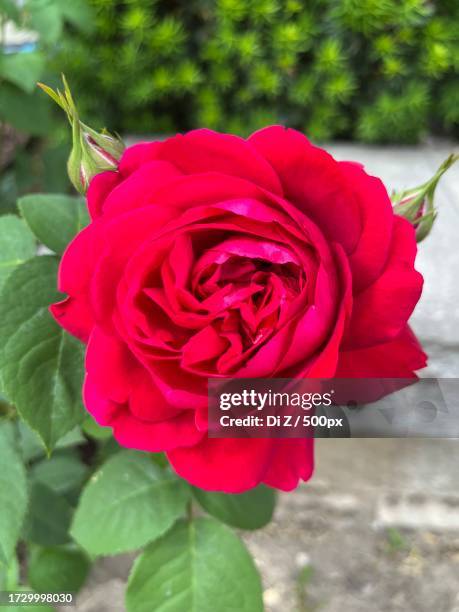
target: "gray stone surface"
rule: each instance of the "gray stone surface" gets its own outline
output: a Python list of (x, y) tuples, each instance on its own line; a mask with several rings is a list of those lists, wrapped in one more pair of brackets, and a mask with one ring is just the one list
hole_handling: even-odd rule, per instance
[[(265, 530), (244, 536), (263, 575), (266, 612), (454, 612), (459, 611), (459, 442), (455, 440), (379, 439), (332, 439), (317, 441), (316, 472), (311, 482), (301, 486), (293, 493), (280, 495), (274, 522)], [(433, 233), (421, 246), (417, 264), (425, 279), (424, 293), (413, 317), (413, 326), (430, 357), (425, 376), (458, 377), (459, 370), (459, 163), (444, 179), (438, 190), (439, 217)], [(369, 172), (381, 177), (389, 188), (409, 187), (430, 177), (453, 147), (440, 143), (414, 148), (383, 148), (341, 144), (328, 147), (337, 157), (364, 162)], [(132, 558), (123, 557), (98, 562), (89, 584), (81, 594), (76, 610), (80, 612), (123, 612), (123, 586)]]
[[(249, 544), (264, 574), (267, 610), (271, 612), (289, 611), (308, 612), (319, 609), (324, 612), (393, 612), (397, 611), (422, 612), (427, 611), (448, 612), (453, 611), (459, 586), (458, 476), (459, 446), (452, 440), (354, 440), (319, 440), (317, 446), (317, 470), (313, 480), (290, 495), (282, 495), (275, 522), (266, 530), (249, 536)], [(298, 580), (303, 562), (312, 568), (312, 576), (302, 591), (298, 592)]]

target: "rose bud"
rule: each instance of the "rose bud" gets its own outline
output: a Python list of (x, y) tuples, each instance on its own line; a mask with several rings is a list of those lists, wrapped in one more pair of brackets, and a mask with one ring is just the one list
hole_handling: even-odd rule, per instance
[(438, 183), (443, 174), (459, 159), (459, 155), (451, 154), (441, 165), (434, 176), (430, 180), (423, 184), (414, 188), (400, 192), (393, 193), (391, 197), (394, 213), (405, 218), (413, 224), (415, 228), (416, 238), (417, 242), (421, 242), (430, 232), (437, 215), (437, 211), (434, 204), (434, 194)]
[(67, 82), (63, 75), (64, 92), (53, 89), (38, 82), (39, 87), (53, 99), (66, 113), (72, 128), (73, 147), (67, 163), (68, 175), (73, 185), (80, 193), (85, 194), (92, 178), (96, 175), (107, 170), (116, 170), (120, 159), (125, 147), (121, 139), (110, 134), (105, 130), (99, 133), (80, 121), (76, 107)]

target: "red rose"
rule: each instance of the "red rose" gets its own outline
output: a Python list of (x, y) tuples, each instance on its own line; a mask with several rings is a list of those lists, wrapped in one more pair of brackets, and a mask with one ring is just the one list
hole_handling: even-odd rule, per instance
[(262, 482), (287, 491), (310, 477), (313, 467), (312, 440), (302, 439), (211, 439), (207, 438), (207, 379), (211, 377), (414, 377), (413, 371), (425, 365), (425, 356), (406, 323), (421, 294), (422, 277), (414, 268), (416, 244), (412, 225), (395, 214), (381, 181), (368, 175), (359, 164), (337, 161), (298, 132), (272, 126), (246, 139), (201, 129), (160, 142), (138, 144), (125, 150), (117, 172), (107, 171), (93, 178), (87, 196), (92, 223), (71, 242), (60, 264), (59, 288), (70, 297), (51, 307), (58, 323), (88, 344), (84, 398), (87, 409), (101, 425), (110, 425), (120, 445), (147, 451), (165, 451), (176, 472), (196, 486), (239, 493)]

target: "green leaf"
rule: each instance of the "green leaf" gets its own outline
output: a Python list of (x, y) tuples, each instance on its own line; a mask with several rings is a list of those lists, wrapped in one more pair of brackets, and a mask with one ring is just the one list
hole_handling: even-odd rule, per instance
[(128, 583), (126, 602), (128, 612), (182, 612), (215, 612), (261, 612), (263, 608), (261, 583), (259, 575), (253, 561), (244, 545), (231, 530), (213, 519), (207, 518), (199, 518), (189, 522), (182, 521), (178, 523), (159, 540), (150, 545), (134, 564)]
[(37, 52), (25, 53), (3, 54), (0, 58), (0, 77), (14, 84), (27, 93), (33, 92), (37, 82), (41, 77), (45, 64), (45, 59), (41, 53)]
[(85, 413), (82, 406), (81, 391), (83, 376), (83, 345), (69, 335), (55, 323), (48, 311), (49, 304), (60, 299), (60, 295), (55, 289), (57, 270), (57, 261), (54, 257), (42, 256), (28, 261), (17, 268), (7, 279), (0, 297), (0, 370), (3, 387), (11, 402), (15, 404), (21, 416), (33, 430), (37, 432), (49, 451), (53, 448), (58, 440), (83, 420)]
[(149, 455), (130, 451), (119, 453), (107, 461), (93, 476), (84, 490), (74, 518), (71, 533), (75, 540), (90, 553), (96, 555), (115, 554), (136, 549), (160, 536), (183, 514), (189, 495), (189, 488), (172, 473), (164, 471), (154, 464)]
[(12, 558), (25, 516), (27, 504), (27, 484), (25, 470), (17, 448), (14, 435), (15, 431), (12, 423), (0, 419), (0, 563), (8, 564)]
[(193, 493), (196, 498), (202, 507), (210, 514), (229, 525), (242, 529), (251, 530), (259, 529), (269, 523), (272, 518), (276, 501), (276, 495), (274, 490), (263, 485), (241, 494), (228, 494), (217, 492), (204, 491), (193, 487)]
[(56, 253), (61, 254), (75, 235), (89, 223), (89, 219), (84, 198), (55, 194), (30, 194), (19, 199), (18, 204), (19, 209), (26, 222), (39, 241)]
[(7, 566), (0, 564), (0, 591), (7, 590), (13, 590), (19, 581), (19, 566), (17, 556), (13, 555), (10, 561)]
[(31, 471), (33, 479), (44, 484), (59, 494), (64, 494), (77, 488), (81, 487), (86, 476), (88, 469), (75, 454), (63, 453), (59, 454), (55, 454), (50, 458), (46, 458), (34, 465)]
[(86, 554), (79, 550), (70, 546), (64, 547), (43, 547), (34, 548), (30, 557), (28, 567), (28, 582), (33, 589), (38, 592), (66, 592), (75, 593), (79, 591), (85, 582), (89, 572), (90, 566), (90, 562)]
[(43, 456), (46, 452), (43, 444), (37, 434), (28, 427), (24, 421), (18, 421), (19, 437), (19, 441), (23, 458), (25, 462), (31, 461)]
[(99, 441), (105, 441), (111, 438), (112, 434), (112, 429), (109, 427), (103, 427), (99, 425), (92, 417), (93, 416), (88, 416), (85, 420), (82, 425), (82, 429), (85, 434), (89, 437)]
[(64, 497), (56, 493), (49, 487), (39, 482), (32, 482), (30, 498), (29, 511), (26, 519), (24, 533), (24, 538), (42, 546), (55, 546), (65, 544), (70, 540), (69, 535), (69, 531), (72, 515), (72, 509), (70, 505)]
[(122, 448), (113, 437), (110, 437), (104, 442), (99, 441), (99, 446), (97, 458), (99, 465), (107, 461), (115, 455), (124, 450)]
[[(20, 445), (23, 457), (26, 462), (32, 461), (44, 456), (46, 454), (46, 450), (38, 434), (31, 430), (24, 421), (19, 421)], [(76, 427), (59, 439), (58, 443), (56, 445), (55, 449), (63, 449), (75, 446), (84, 443), (86, 441), (78, 427)]]
[(15, 215), (5, 215), (0, 217), (0, 292), (6, 279), (13, 270), (20, 264), (34, 255), (36, 251), (36, 243), (33, 235), (23, 221)]

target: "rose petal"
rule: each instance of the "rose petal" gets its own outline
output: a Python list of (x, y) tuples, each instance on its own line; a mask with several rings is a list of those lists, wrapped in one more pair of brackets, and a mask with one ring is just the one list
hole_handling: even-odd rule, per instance
[(50, 306), (50, 311), (58, 323), (62, 325), (68, 332), (86, 342), (94, 324), (94, 315), (90, 302), (88, 292), (93, 263), (97, 259), (99, 246), (96, 238), (99, 228), (98, 223), (92, 223), (75, 237), (65, 250), (60, 263), (58, 274), (58, 289), (70, 296), (66, 299)]
[(416, 243), (414, 229), (408, 221), (399, 217), (395, 217), (391, 249), (385, 269), (378, 279), (355, 297), (351, 322), (342, 346), (347, 350), (368, 347), (394, 339), (403, 330), (421, 295), (423, 283), (423, 277), (413, 267), (414, 255), (416, 251)]
[(335, 376), (335, 374), (340, 354), (340, 347), (343, 335), (345, 332), (352, 309), (352, 281), (348, 261), (341, 246), (335, 245), (335, 253), (337, 264), (337, 268), (340, 272), (341, 294), (342, 296), (337, 315), (335, 324), (330, 334), (328, 341), (317, 354), (309, 359), (303, 364), (294, 367), (284, 373), (285, 377), (308, 378), (327, 378)]
[(278, 178), (272, 168), (250, 143), (243, 139), (229, 134), (222, 134), (206, 129), (198, 129), (183, 135), (178, 135), (166, 140), (160, 150), (159, 155), (161, 159), (169, 160), (184, 173), (191, 174), (213, 171), (246, 179), (277, 194), (282, 195), (282, 190)]
[(227, 343), (216, 331), (214, 327), (209, 325), (204, 328), (194, 335), (190, 339), (183, 347), (182, 352), (182, 363), (184, 367), (190, 366), (214, 359), (220, 355), (227, 347)]
[(141, 166), (120, 183), (109, 193), (104, 202), (103, 207), (104, 214), (111, 216), (115, 216), (134, 209), (143, 207), (151, 203), (152, 196), (156, 190), (163, 188), (171, 183), (176, 179), (181, 176), (181, 172), (171, 164), (165, 161), (155, 160)]
[(426, 367), (427, 357), (421, 348), (416, 338), (407, 326), (396, 338), (389, 342), (372, 347), (354, 350), (341, 351), (336, 374), (336, 378), (416, 378), (414, 371)]
[(314, 467), (314, 441), (311, 437), (306, 439), (278, 439), (274, 440), (272, 457), (267, 470), (263, 478), (263, 483), (269, 486), (277, 488), (283, 491), (290, 491), (296, 488), (300, 480), (306, 481), (310, 479), (313, 473)]
[(99, 233), (101, 225), (98, 221), (95, 221), (78, 233), (75, 237), (69, 244), (64, 252), (60, 263), (58, 275), (58, 289), (62, 292), (75, 297), (82, 293), (87, 293), (93, 269), (94, 263), (97, 259), (101, 250), (100, 235)]
[(162, 141), (156, 141), (152, 142), (141, 142), (126, 148), (119, 162), (119, 171), (123, 177), (127, 177), (144, 164), (157, 159), (159, 151), (162, 145)]
[(97, 386), (101, 394), (120, 404), (128, 401), (131, 384), (130, 380), (140, 366), (124, 345), (117, 337), (105, 333), (100, 327), (96, 326), (90, 336), (86, 353), (85, 364), (86, 370), (91, 376), (92, 383)]
[(193, 485), (208, 490), (221, 491), (227, 493), (241, 493), (256, 486), (263, 481), (272, 457), (274, 441), (269, 439), (219, 439), (205, 438), (197, 445), (190, 448), (177, 448), (168, 452), (169, 461), (177, 473)]
[(100, 392), (97, 385), (95, 385), (90, 375), (86, 375), (83, 388), (83, 398), (86, 409), (93, 417), (100, 426), (110, 426), (115, 416), (123, 408), (111, 400), (110, 400)]
[(88, 208), (91, 218), (93, 219), (101, 215), (104, 202), (107, 197), (120, 181), (122, 176), (117, 172), (107, 171), (96, 175), (91, 181), (87, 193), (87, 200)]
[(324, 150), (314, 146), (299, 132), (279, 126), (273, 126), (261, 130), (250, 136), (249, 141), (271, 165), (279, 176), (285, 195), (285, 199), (292, 203), (317, 224), (329, 239), (341, 243), (348, 253), (355, 248), (361, 232), (360, 217), (357, 203), (353, 193), (343, 175), (337, 162)]
[(194, 415), (192, 411), (186, 411), (171, 419), (153, 423), (139, 420), (126, 410), (115, 415), (111, 422), (115, 439), (122, 446), (148, 452), (165, 452), (173, 450), (179, 446), (183, 447), (197, 445), (205, 434), (197, 430), (194, 420)]
[(49, 309), (56, 322), (71, 334), (83, 342), (87, 342), (94, 324), (94, 317), (89, 302), (84, 295), (80, 295), (79, 298), (75, 298), (69, 297), (61, 301), (50, 306)]
[(362, 221), (362, 231), (357, 245), (350, 256), (350, 263), (353, 276), (353, 286), (354, 294), (359, 292), (376, 279), (385, 266), (389, 251), (394, 217), (390, 199), (384, 186), (378, 178), (368, 175), (361, 166), (351, 162), (339, 162), (340, 169), (349, 186), (353, 191), (358, 202)]

